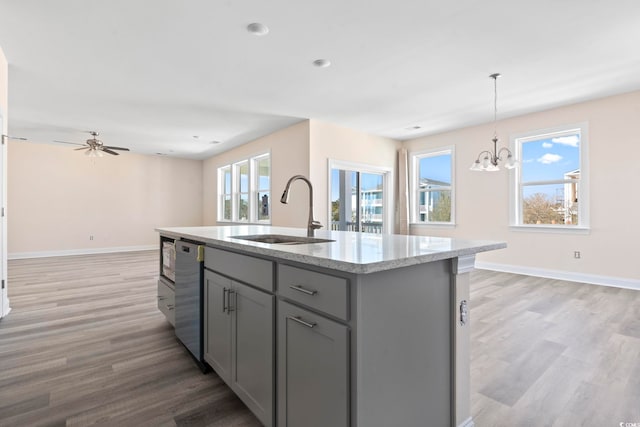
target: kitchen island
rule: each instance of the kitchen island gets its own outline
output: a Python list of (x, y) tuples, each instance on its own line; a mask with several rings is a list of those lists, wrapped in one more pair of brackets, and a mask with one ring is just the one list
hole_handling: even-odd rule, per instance
[[(469, 363), (468, 274), (473, 268), (476, 253), (504, 248), (504, 243), (418, 236), (383, 235), (352, 232), (316, 231), (315, 237), (329, 241), (318, 243), (301, 243), (307, 234), (305, 229), (247, 225), (239, 226), (159, 228), (162, 243), (169, 239), (189, 241), (204, 246), (203, 321), (204, 358), (266, 426), (345, 426), (360, 427), (395, 426), (472, 426), (469, 399)], [(248, 240), (270, 234), (269, 243)]]

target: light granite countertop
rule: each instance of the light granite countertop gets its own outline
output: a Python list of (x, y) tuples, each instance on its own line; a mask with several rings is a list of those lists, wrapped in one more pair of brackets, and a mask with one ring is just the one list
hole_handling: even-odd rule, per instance
[(240, 236), (266, 234), (276, 234), (292, 236), (306, 236), (306, 229), (255, 225), (234, 225), (228, 226), (179, 227), (161, 228), (155, 229), (162, 235), (174, 238), (183, 238), (251, 254), (261, 255), (358, 274), (372, 273), (445, 259), (471, 255), (481, 252), (505, 248), (507, 243), (492, 241), (459, 239), (440, 237), (393, 235), (338, 231), (316, 230), (314, 237), (335, 240), (330, 242), (294, 245), (270, 244), (237, 239), (231, 236)]

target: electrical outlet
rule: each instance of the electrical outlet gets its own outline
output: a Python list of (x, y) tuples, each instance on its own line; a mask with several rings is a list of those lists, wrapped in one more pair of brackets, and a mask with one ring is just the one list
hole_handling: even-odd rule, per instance
[(574, 251), (574, 258), (576, 259), (580, 259), (581, 257), (581, 252), (579, 251)]
[(89, 238), (90, 241), (94, 240), (94, 236), (92, 235), (90, 235)]

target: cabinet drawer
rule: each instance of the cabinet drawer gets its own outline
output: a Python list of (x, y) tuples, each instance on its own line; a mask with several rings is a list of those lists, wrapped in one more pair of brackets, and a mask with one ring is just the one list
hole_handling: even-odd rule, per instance
[(336, 317), (344, 320), (348, 320), (348, 306), (349, 288), (347, 279), (285, 265), (278, 265), (278, 291), (280, 295)]
[(158, 308), (165, 316), (171, 325), (175, 327), (175, 291), (171, 288), (161, 280), (158, 280)]
[(205, 247), (205, 258), (204, 263), (206, 268), (215, 271), (232, 278), (272, 292), (274, 288), (273, 283), (273, 262), (262, 259), (208, 247)]

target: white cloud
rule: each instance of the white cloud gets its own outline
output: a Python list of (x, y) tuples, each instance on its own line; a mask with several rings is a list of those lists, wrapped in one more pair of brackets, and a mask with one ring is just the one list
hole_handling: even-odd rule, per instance
[(578, 135), (570, 135), (568, 136), (564, 136), (560, 137), (552, 138), (552, 142), (558, 144), (565, 145), (573, 147), (578, 147), (579, 139)]
[(548, 142), (543, 142), (542, 145), (543, 148), (549, 148), (553, 147), (553, 144)]
[(550, 164), (558, 162), (563, 158), (561, 155), (549, 153), (546, 153), (541, 157), (537, 159), (537, 161), (543, 164)]

